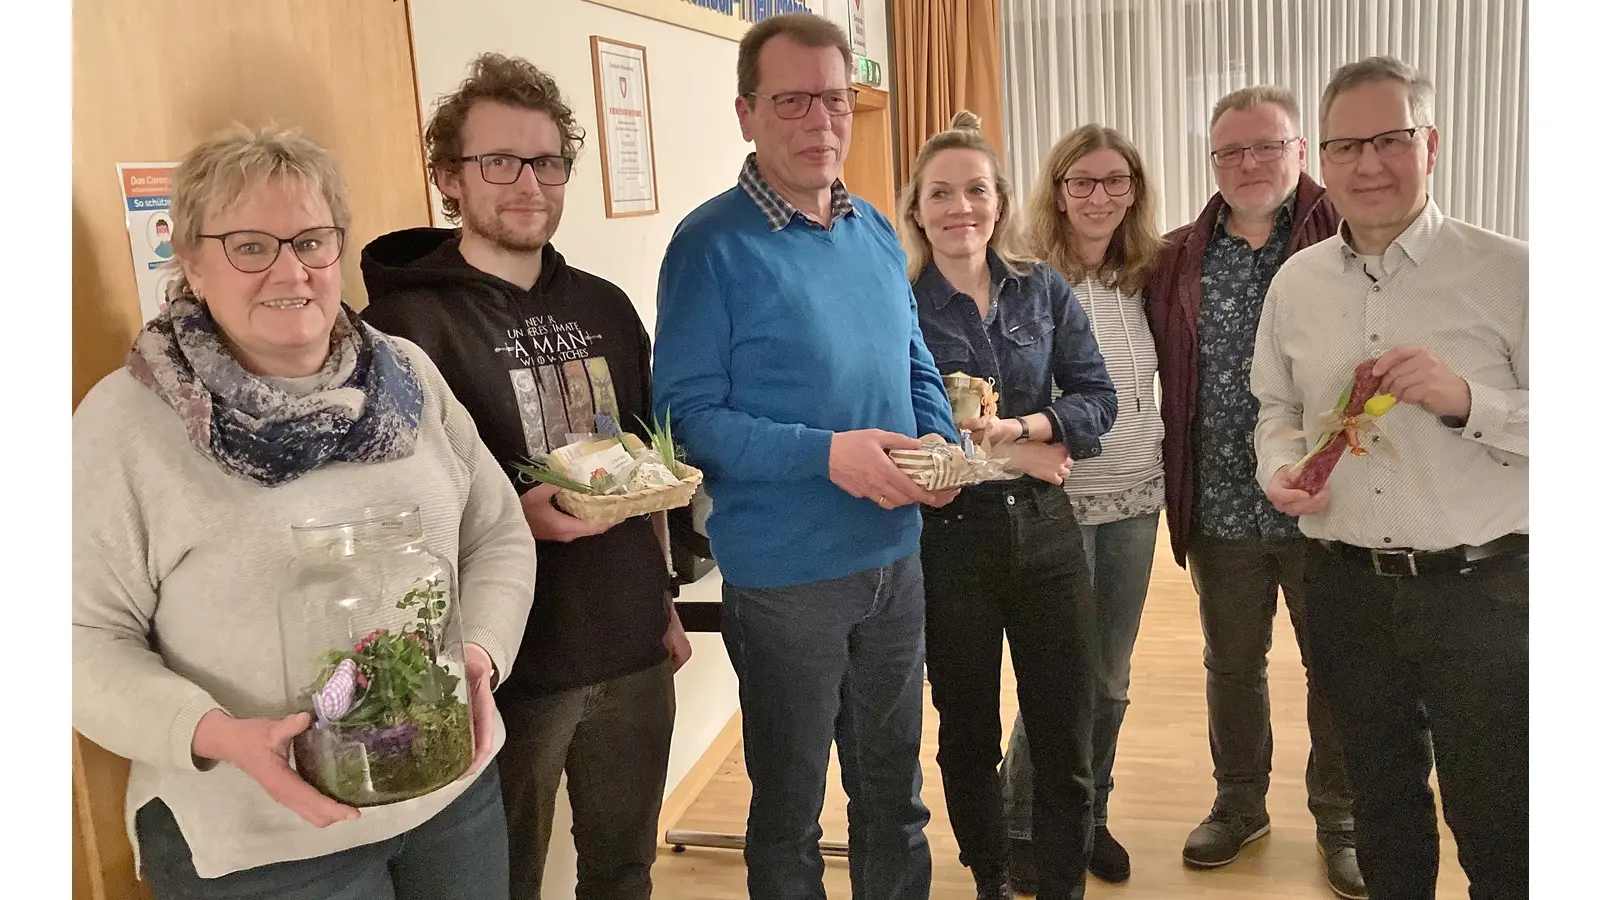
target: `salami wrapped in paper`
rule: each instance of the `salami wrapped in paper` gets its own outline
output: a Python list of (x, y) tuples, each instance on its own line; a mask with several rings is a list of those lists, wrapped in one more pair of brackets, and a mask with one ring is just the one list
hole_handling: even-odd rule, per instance
[(1396, 404), (1394, 395), (1378, 393), (1380, 382), (1372, 371), (1377, 359), (1366, 359), (1356, 367), (1350, 384), (1346, 387), (1336, 407), (1319, 418), (1320, 431), (1318, 440), (1311, 451), (1297, 463), (1289, 481), (1290, 487), (1312, 494), (1318, 493), (1325, 488), (1337, 463), (1346, 454), (1361, 456), (1368, 454), (1368, 447), (1362, 444), (1364, 438), (1369, 446), (1380, 438), (1374, 423)]

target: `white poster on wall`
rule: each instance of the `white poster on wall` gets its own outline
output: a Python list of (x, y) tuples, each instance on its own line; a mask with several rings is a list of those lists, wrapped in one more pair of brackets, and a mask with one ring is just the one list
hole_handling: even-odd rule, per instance
[(164, 311), (167, 289), (178, 273), (172, 262), (171, 174), (177, 163), (118, 163), (117, 168), (130, 242), (135, 283), (137, 287), (142, 321), (147, 322)]
[(865, 19), (864, 0), (848, 0), (849, 10), (849, 35), (854, 54), (859, 57), (866, 56), (868, 52)]
[(648, 77), (645, 47), (591, 35), (596, 97), (600, 130), (606, 210), (608, 217), (647, 215), (658, 211)]

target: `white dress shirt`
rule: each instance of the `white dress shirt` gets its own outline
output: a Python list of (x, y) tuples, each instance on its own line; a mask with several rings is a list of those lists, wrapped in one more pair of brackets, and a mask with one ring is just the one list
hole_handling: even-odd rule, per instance
[(1384, 252), (1377, 272), (1350, 247), (1347, 229), (1289, 258), (1271, 283), (1259, 324), (1250, 385), (1262, 407), (1255, 432), (1259, 482), (1264, 489), (1279, 468), (1300, 461), (1316, 438), (1319, 417), (1334, 407), (1358, 363), (1404, 344), (1426, 347), (1469, 383), (1472, 408), (1463, 428), (1454, 428), (1417, 405), (1399, 404), (1377, 421), (1379, 447), (1365, 456), (1343, 455), (1329, 481), (1330, 503), (1322, 513), (1299, 519), (1305, 535), (1370, 548), (1432, 550), (1483, 544), (1507, 534), (1528, 532), (1528, 244), (1444, 216), (1431, 197), (1421, 214)]

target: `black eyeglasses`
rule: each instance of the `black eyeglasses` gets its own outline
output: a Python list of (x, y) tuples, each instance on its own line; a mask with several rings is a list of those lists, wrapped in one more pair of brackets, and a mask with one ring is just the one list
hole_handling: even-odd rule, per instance
[(1319, 146), (1329, 162), (1340, 164), (1353, 162), (1360, 158), (1366, 144), (1371, 143), (1379, 156), (1392, 157), (1403, 155), (1412, 148), (1419, 133), (1433, 126), (1420, 125), (1409, 128), (1388, 131), (1366, 138), (1338, 138), (1322, 141)]
[(563, 156), (550, 156), (522, 157), (510, 154), (495, 153), (458, 157), (455, 161), (459, 163), (477, 162), (484, 181), (492, 184), (507, 185), (515, 183), (519, 177), (524, 166), (532, 168), (537, 183), (547, 186), (558, 186), (566, 184), (569, 180), (574, 160)]
[(792, 120), (802, 118), (808, 114), (814, 100), (820, 98), (823, 102), (823, 108), (831, 116), (851, 115), (857, 102), (858, 90), (851, 88), (824, 91), (819, 93), (801, 92), (784, 92), (772, 95), (752, 93), (745, 95), (750, 98), (765, 99), (772, 101), (775, 112), (780, 119)]
[(266, 271), (276, 262), (284, 245), (289, 245), (300, 262), (308, 268), (321, 269), (334, 265), (341, 258), (346, 230), (335, 225), (307, 229), (289, 238), (281, 238), (267, 232), (251, 230), (238, 230), (220, 234), (201, 234), (197, 237), (217, 240), (222, 244), (227, 259), (238, 271), (248, 274), (255, 274)]
[(1102, 187), (1107, 196), (1112, 197), (1126, 196), (1132, 189), (1135, 181), (1133, 175), (1114, 175), (1103, 178), (1071, 177), (1063, 179), (1061, 183), (1065, 185), (1069, 196), (1079, 199), (1086, 199), (1092, 195), (1097, 185)]
[(1301, 139), (1300, 136), (1288, 139), (1262, 142), (1244, 147), (1229, 147), (1213, 151), (1209, 154), (1215, 165), (1220, 168), (1239, 167), (1247, 150), (1258, 163), (1275, 161), (1283, 156), (1288, 146)]

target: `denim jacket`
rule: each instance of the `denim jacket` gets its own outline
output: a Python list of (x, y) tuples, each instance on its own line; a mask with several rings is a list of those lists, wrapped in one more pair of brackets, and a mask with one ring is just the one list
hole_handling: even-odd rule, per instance
[[(973, 299), (957, 291), (930, 261), (913, 285), (923, 337), (942, 375), (958, 372), (993, 380), (999, 397), (999, 416), (1012, 417), (1041, 412), (1051, 418), (1055, 441), (1065, 441), (1073, 459), (1088, 459), (1101, 454), (1100, 437), (1110, 430), (1118, 413), (1116, 393), (1087, 316), (1064, 277), (1048, 264), (1036, 263), (1023, 273), (1006, 264), (992, 248), (988, 255), (992, 282), (1001, 284), (987, 323), (981, 318)], [(1053, 387), (1059, 388), (1061, 395), (1052, 401)]]

